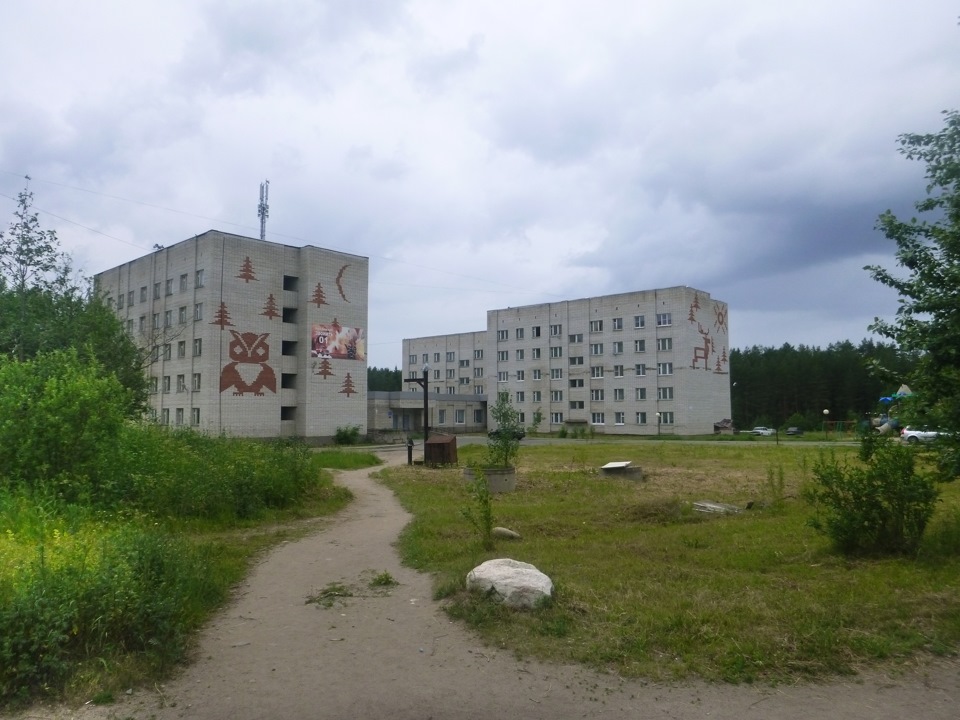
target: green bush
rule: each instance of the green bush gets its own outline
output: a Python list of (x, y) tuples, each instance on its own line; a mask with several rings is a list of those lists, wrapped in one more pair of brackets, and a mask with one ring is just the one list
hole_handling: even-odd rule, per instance
[(811, 525), (828, 536), (838, 550), (846, 554), (896, 554), (913, 553), (918, 549), (928, 522), (933, 514), (939, 495), (934, 479), (929, 475), (916, 472), (913, 450), (897, 443), (866, 440), (861, 447), (862, 466), (853, 467), (842, 464), (834, 458), (821, 457), (813, 468), (814, 482), (805, 492), (806, 499), (813, 504), (817, 514), (811, 521)]
[(334, 437), (334, 442), (338, 445), (357, 445), (360, 441), (360, 427), (355, 425), (353, 426), (341, 426), (336, 429)]

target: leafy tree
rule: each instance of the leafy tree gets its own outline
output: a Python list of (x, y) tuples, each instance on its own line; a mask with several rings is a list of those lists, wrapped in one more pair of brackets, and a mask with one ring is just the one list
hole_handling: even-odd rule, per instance
[(368, 377), (368, 391), (402, 391), (402, 371), (396, 367), (392, 370), (385, 368), (369, 367), (367, 371)]
[(890, 209), (879, 216), (878, 227), (897, 246), (896, 259), (906, 275), (900, 276), (878, 266), (865, 267), (875, 280), (896, 290), (900, 296), (900, 306), (893, 322), (877, 318), (871, 328), (906, 349), (920, 353), (918, 364), (909, 380), (917, 399), (911, 404), (912, 420), (954, 431), (939, 447), (941, 479), (954, 479), (960, 472), (960, 316), (960, 112), (944, 111), (945, 125), (939, 132), (927, 134), (904, 134), (899, 137), (900, 151), (907, 159), (926, 163), (926, 197), (915, 204), (918, 213), (925, 214), (925, 219), (900, 220)]

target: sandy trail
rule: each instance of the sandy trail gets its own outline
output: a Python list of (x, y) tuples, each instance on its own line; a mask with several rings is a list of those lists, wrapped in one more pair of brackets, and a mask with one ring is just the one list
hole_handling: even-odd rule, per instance
[[(666, 685), (629, 681), (579, 668), (518, 661), (510, 653), (483, 646), (468, 630), (449, 621), (431, 598), (430, 577), (402, 566), (392, 544), (409, 518), (390, 491), (369, 478), (370, 469), (340, 473), (337, 480), (355, 493), (355, 501), (315, 535), (279, 546), (254, 568), (231, 604), (216, 616), (201, 636), (198, 658), (177, 677), (156, 690), (136, 690), (111, 707), (33, 709), (19, 718), (96, 720), (115, 719), (280, 720), (378, 718), (432, 720), (514, 717), (530, 720), (562, 718), (704, 718), (808, 720), (814, 718), (957, 720), (960, 715), (960, 667), (948, 661), (902, 677), (862, 677), (836, 683), (776, 688), (693, 683)], [(338, 582), (354, 593), (326, 607), (306, 600), (329, 589)], [(383, 592), (369, 586), (373, 575), (387, 571), (400, 584)], [(405, 449), (382, 453), (388, 463), (406, 462)]]

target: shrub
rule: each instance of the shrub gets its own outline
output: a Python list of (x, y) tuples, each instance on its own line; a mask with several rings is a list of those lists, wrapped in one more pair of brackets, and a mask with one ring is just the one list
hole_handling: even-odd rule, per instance
[(353, 426), (345, 426), (337, 427), (334, 436), (334, 442), (338, 445), (357, 445), (360, 441), (360, 427), (355, 425)]
[(838, 550), (846, 554), (899, 554), (916, 552), (927, 524), (933, 513), (940, 493), (931, 475), (916, 472), (913, 450), (895, 443), (865, 443), (860, 451), (865, 466), (853, 467), (844, 465), (832, 458), (821, 457), (813, 468), (814, 482), (804, 493), (818, 514), (810, 521), (813, 527), (827, 535)]

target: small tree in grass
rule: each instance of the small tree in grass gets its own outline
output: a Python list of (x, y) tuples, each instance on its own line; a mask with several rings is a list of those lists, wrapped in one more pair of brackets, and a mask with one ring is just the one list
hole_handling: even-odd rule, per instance
[(513, 467), (519, 453), (520, 439), (524, 434), (524, 430), (519, 418), (519, 414), (510, 401), (509, 393), (497, 393), (497, 402), (489, 411), (497, 426), (488, 436), (487, 461), (489, 467), (508, 468)]

